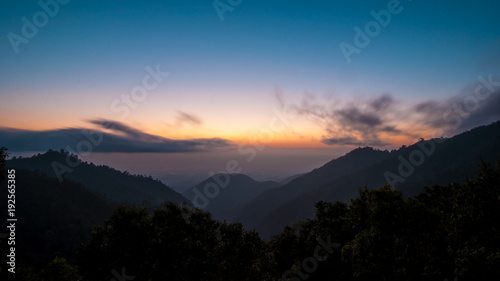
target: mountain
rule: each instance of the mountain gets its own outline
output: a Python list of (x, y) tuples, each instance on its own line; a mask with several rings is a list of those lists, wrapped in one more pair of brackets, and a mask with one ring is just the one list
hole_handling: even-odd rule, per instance
[[(23, 169), (15, 169), (15, 216), (18, 220), (16, 224), (16, 257), (20, 265), (44, 265), (57, 256), (73, 260), (77, 248), (80, 244), (88, 241), (93, 227), (102, 223), (110, 216), (115, 206), (101, 196), (89, 190), (82, 185), (66, 179), (62, 182), (39, 171), (34, 171)], [(0, 200), (3, 221), (7, 220), (7, 200)], [(1, 198), (7, 198), (7, 188), (1, 188), (0, 192)], [(0, 273), (4, 264), (5, 255), (2, 255)], [(2, 181), (0, 185), (6, 187), (8, 182)], [(8, 245), (3, 240), (2, 247)]]
[(212, 213), (216, 219), (232, 221), (235, 215), (240, 211), (243, 206), (263, 192), (267, 191), (279, 186), (279, 183), (271, 181), (260, 182), (253, 179), (248, 176), (241, 174), (215, 174), (189, 189), (184, 194), (194, 205)]
[(246, 205), (236, 219), (244, 224), (247, 228), (253, 228), (267, 216), (271, 212), (279, 206), (329, 182), (339, 178), (347, 174), (359, 172), (363, 169), (390, 157), (391, 153), (387, 151), (376, 150), (369, 147), (356, 149), (343, 156), (331, 161), (319, 168), (296, 178), (288, 183), (277, 188), (264, 192)]
[[(297, 221), (311, 218), (314, 214), (314, 204), (321, 200), (334, 202), (339, 201), (347, 202), (358, 195), (359, 188), (365, 186), (369, 188), (378, 188), (391, 182), (407, 196), (412, 196), (418, 194), (424, 186), (430, 186), (436, 184), (445, 184), (449, 182), (463, 182), (468, 178), (473, 178), (482, 162), (494, 163), (500, 160), (500, 121), (487, 126), (482, 126), (447, 139), (436, 139), (425, 141), (420, 141), (410, 146), (403, 146), (398, 150), (390, 152), (378, 151), (368, 148), (356, 149), (316, 170), (274, 190), (263, 193), (246, 206), (238, 218), (245, 226), (254, 228), (267, 238), (281, 231), (284, 226), (292, 224)], [(319, 177), (318, 169), (324, 175), (337, 175), (334, 179), (313, 182), (307, 182), (304, 178), (310, 178)], [(357, 163), (361, 166), (348, 166), (342, 162)], [(252, 212), (258, 214), (252, 218)], [(380, 156), (379, 161), (375, 155)]]
[(201, 181), (205, 179), (206, 175), (201, 176), (199, 175), (194, 175), (191, 174), (187, 175), (172, 175), (162, 176), (158, 178), (163, 183), (171, 188), (175, 191), (182, 194), (186, 191), (188, 190)]
[(28, 158), (14, 158), (7, 161), (7, 166), (19, 169), (26, 169), (40, 171), (50, 177), (62, 180), (68, 179), (72, 181), (80, 183), (92, 191), (100, 193), (108, 199), (116, 202), (140, 204), (144, 201), (148, 201), (154, 205), (158, 205), (166, 201), (181, 204), (188, 201), (182, 195), (174, 191), (159, 181), (148, 177), (136, 175), (132, 175), (127, 172), (121, 172), (107, 166), (84, 162), (77, 157), (63, 150), (59, 151), (50, 150), (43, 154), (38, 154)]
[(301, 176), (305, 175), (307, 173), (300, 173), (302, 174), (298, 174), (286, 177), (278, 181), (281, 184), (279, 185), (284, 185)]

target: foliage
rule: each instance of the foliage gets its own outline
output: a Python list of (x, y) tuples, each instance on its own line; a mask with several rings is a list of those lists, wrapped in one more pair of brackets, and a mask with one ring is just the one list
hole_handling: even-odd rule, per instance
[[(241, 224), (221, 222), (213, 219), (210, 213), (184, 205), (167, 203), (160, 207), (150, 209), (131, 206), (119, 206), (106, 221), (97, 225), (79, 248), (76, 260), (77, 267), (72, 265), (73, 261), (51, 257), (52, 261), (44, 268), (33, 267), (29, 264), (21, 264), (17, 277), (21, 280), (146, 280), (370, 280), (455, 280), (499, 279), (500, 272), (500, 167), (483, 164), (477, 178), (468, 180), (461, 184), (453, 183), (443, 186), (426, 187), (417, 197), (404, 198), (401, 192), (389, 186), (370, 190), (365, 187), (359, 190), (359, 195), (349, 203), (318, 201), (315, 217), (284, 228), (282, 232), (266, 242), (254, 231), (245, 230)], [(59, 196), (66, 188), (81, 195), (78, 185), (58, 186), (56, 180), (42, 179), (55, 187), (51, 191), (58, 207), (70, 215), (63, 223), (75, 223), (67, 229), (61, 224), (52, 235), (63, 241), (69, 241), (64, 235), (75, 236), (79, 223), (86, 222), (72, 217), (82, 205), (68, 194)], [(55, 241), (48, 236), (38, 239), (34, 228), (29, 233), (35, 237), (33, 246), (46, 247)], [(57, 199), (65, 196), (75, 201), (72, 207)], [(39, 230), (48, 222), (32, 222)], [(49, 213), (43, 213), (38, 219), (50, 217)], [(119, 279), (116, 274), (126, 274), (126, 278)]]
[(265, 264), (261, 261), (265, 254), (265, 242), (254, 231), (245, 231), (241, 224), (229, 224), (212, 219), (210, 214), (199, 210), (168, 203), (161, 208), (157, 208), (151, 214), (145, 208), (129, 207), (119, 207), (111, 217), (101, 226), (94, 229), (91, 241), (80, 248), (78, 255), (78, 262), (87, 280), (100, 280), (112, 278), (111, 272), (118, 269), (125, 268), (128, 275), (137, 276), (138, 280), (254, 280), (261, 275), (260, 270)]
[(4, 180), (6, 176), (5, 166), (6, 162), (6, 158), (8, 157), (8, 153), (6, 152), (8, 149), (4, 147), (0, 147), (0, 182)]
[[(356, 199), (352, 200), (350, 205), (320, 201), (316, 205), (316, 217), (291, 227), (287, 227), (270, 241), (272, 258), (276, 276), (290, 269), (297, 269), (314, 251), (318, 244), (317, 239), (329, 236), (342, 246), (325, 261), (320, 262), (317, 269), (306, 280), (371, 280), (375, 277), (380, 280), (454, 280), (477, 280), (482, 277), (500, 277), (500, 222), (498, 218), (500, 211), (500, 169), (483, 164), (477, 179), (467, 181), (463, 184), (451, 183), (447, 186), (435, 186), (425, 189), (419, 196), (405, 200), (400, 191), (394, 190), (388, 186), (378, 189), (369, 190), (364, 187)], [(305, 280), (298, 271), (291, 280)]]
[[(57, 256), (66, 258), (70, 263), (75, 263), (75, 253), (80, 243), (87, 242), (90, 238), (90, 232), (94, 226), (101, 223), (112, 214), (114, 206), (79, 184), (69, 181), (60, 182), (56, 179), (48, 177), (43, 173), (26, 170), (16, 170), (15, 214), (17, 219), (15, 232), (16, 236), (16, 267), (32, 267), (36, 271), (45, 266)], [(6, 221), (7, 199), (7, 188), (0, 188), (0, 208), (2, 212), (2, 219)], [(0, 271), (6, 271), (6, 255), (0, 257)], [(7, 252), (7, 242), (1, 238), (0, 246), (3, 254)], [(0, 184), (5, 187), (6, 182)]]

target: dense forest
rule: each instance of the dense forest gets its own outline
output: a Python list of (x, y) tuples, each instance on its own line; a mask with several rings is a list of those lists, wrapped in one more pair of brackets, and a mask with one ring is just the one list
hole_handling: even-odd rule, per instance
[[(21, 239), (23, 230), (19, 229), (19, 248), (24, 249), (26, 260), (18, 259), (15, 275), (6, 271), (2, 261), (1, 280), (282, 280), (443, 280), (496, 280), (500, 275), (500, 166), (483, 163), (475, 179), (468, 179), (462, 184), (452, 183), (427, 187), (417, 196), (406, 199), (400, 191), (388, 186), (370, 190), (361, 187), (358, 197), (349, 203), (317, 201), (315, 217), (284, 228), (282, 232), (268, 241), (263, 240), (256, 231), (244, 229), (241, 224), (221, 222), (213, 219), (210, 213), (185, 205), (166, 203), (156, 209), (130, 205), (112, 206), (97, 195), (83, 191), (79, 185), (58, 186), (56, 179), (45, 179), (53, 189), (55, 202), (59, 202), (57, 196), (71, 196), (63, 192), (87, 194), (81, 201), (94, 203), (87, 208), (100, 208), (96, 212), (89, 210), (82, 216), (79, 202), (67, 202), (64, 208), (60, 206), (58, 215), (66, 219), (59, 222), (30, 222), (29, 235)], [(46, 241), (29, 238), (39, 236), (46, 223), (60, 223), (60, 233), (44, 233)], [(0, 151), (1, 176), (5, 176), (5, 150)], [(72, 252), (71, 241), (77, 239), (84, 241)], [(112, 214), (105, 219), (91, 216), (96, 213), (107, 214)], [(92, 230), (88, 230), (90, 223), (101, 220)], [(49, 219), (49, 215), (39, 214), (38, 220)], [(46, 254), (55, 250), (61, 248), (54, 257)], [(3, 254), (6, 243), (1, 243)], [(37, 207), (30, 204), (23, 208)]]

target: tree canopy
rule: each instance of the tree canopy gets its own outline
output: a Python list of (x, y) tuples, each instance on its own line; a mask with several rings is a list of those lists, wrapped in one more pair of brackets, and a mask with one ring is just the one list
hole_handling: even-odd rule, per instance
[(349, 203), (318, 201), (316, 205), (316, 217), (286, 227), (269, 241), (264, 241), (254, 230), (245, 230), (239, 222), (231, 224), (213, 219), (210, 213), (184, 205), (169, 203), (152, 210), (133, 206), (121, 206), (103, 223), (93, 229), (88, 240), (79, 247), (75, 265), (58, 256), (42, 269), (23, 268), (20, 272), (24, 280), (121, 280), (348, 280), (457, 280), (499, 279), (500, 275), (500, 173), (499, 168), (484, 163), (477, 177), (462, 184), (451, 183), (445, 186), (428, 187), (416, 197), (404, 198), (401, 192), (389, 186), (370, 190), (363, 188), (359, 190), (359, 195)]

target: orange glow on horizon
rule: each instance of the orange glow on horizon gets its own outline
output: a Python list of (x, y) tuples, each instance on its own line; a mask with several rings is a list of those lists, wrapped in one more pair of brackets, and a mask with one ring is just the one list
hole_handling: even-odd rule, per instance
[[(325, 148), (358, 147), (354, 145), (328, 145), (321, 142), (324, 131), (318, 126), (312, 125), (307, 122), (295, 122), (292, 128), (287, 128), (282, 131), (274, 132), (267, 126), (260, 127), (252, 123), (255, 120), (249, 120), (244, 118), (245, 122), (241, 123), (239, 119), (230, 120), (223, 126), (215, 126), (210, 122), (206, 122), (198, 126), (184, 125), (177, 127), (157, 121), (154, 126), (149, 120), (141, 119), (136, 121), (124, 120), (115, 120), (145, 133), (175, 140), (207, 138), (219, 138), (228, 140), (237, 145), (260, 145), (268, 147), (297, 148)], [(17, 116), (12, 108), (0, 113), (1, 122), (0, 127), (34, 131), (55, 130), (70, 128), (79, 128), (100, 129), (97, 125), (90, 124), (87, 119), (76, 116), (45, 112), (43, 116), (41, 114), (33, 115)], [(411, 145), (417, 142), (419, 138), (405, 134), (396, 135), (382, 132), (378, 134), (381, 141), (390, 144), (380, 149), (397, 148), (403, 145)], [(435, 130), (421, 128), (413, 130), (412, 134), (425, 139), (440, 137)], [(119, 132), (107, 130), (102, 130), (108, 133), (120, 134)], [(261, 120), (255, 123), (267, 124)], [(361, 134), (357, 138), (362, 139)], [(398, 127), (406, 127), (402, 125)], [(52, 125), (59, 124), (59, 126)]]

